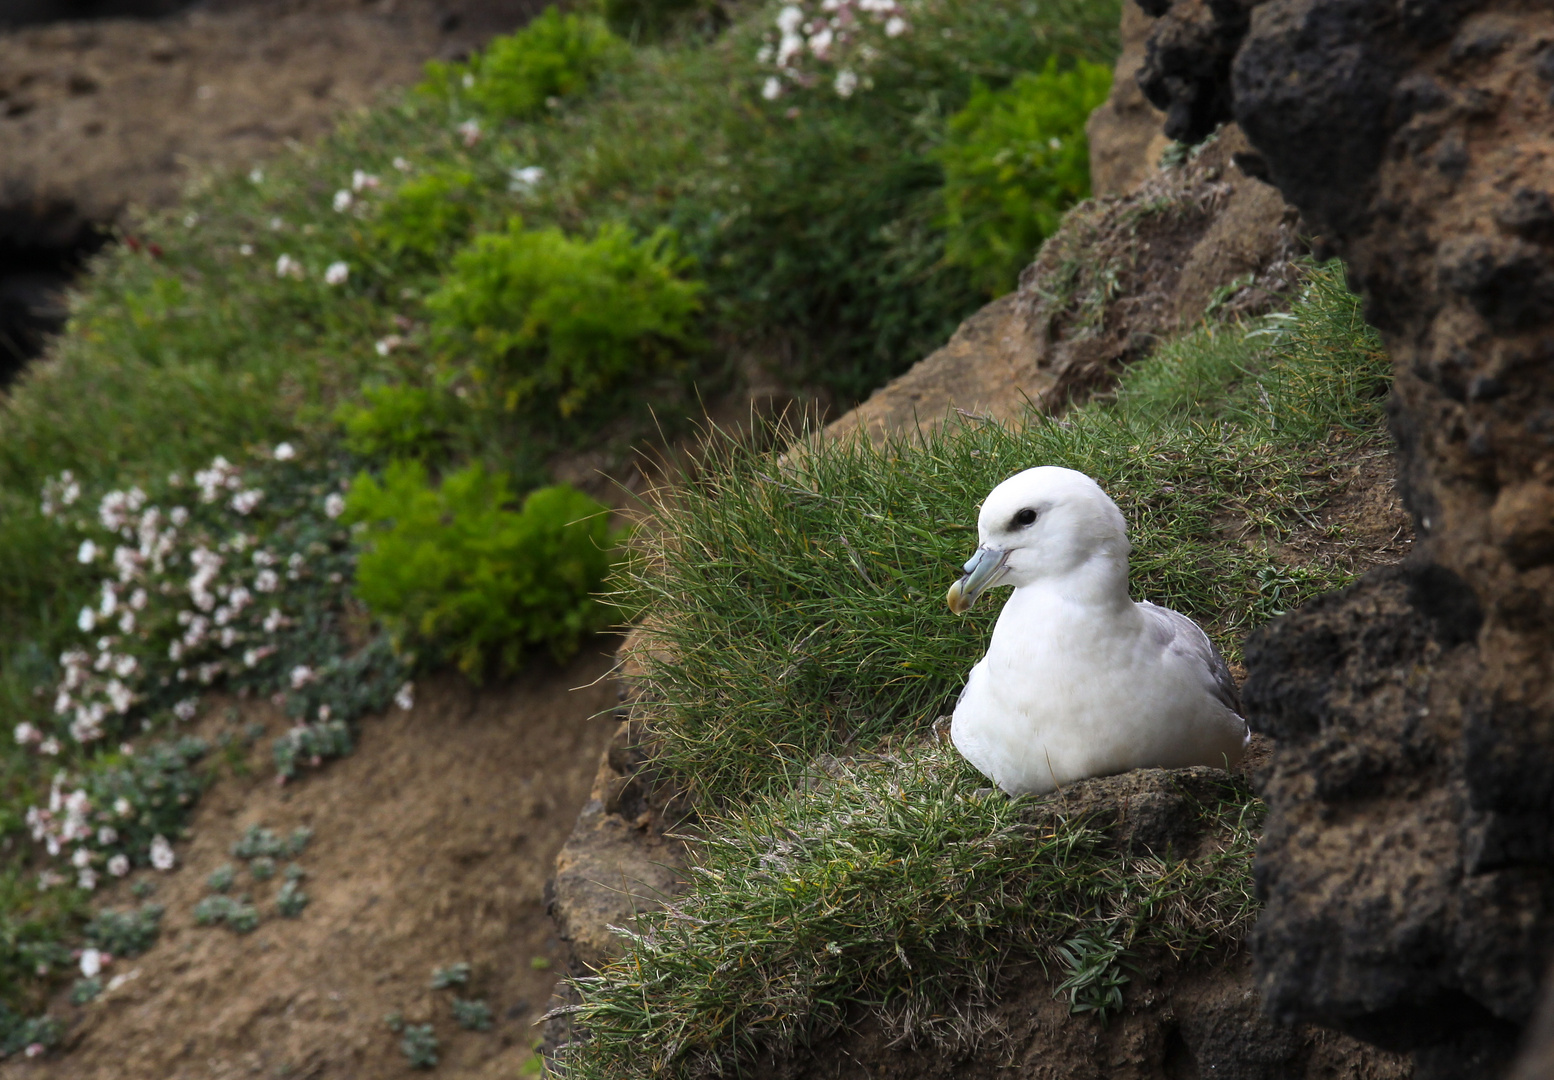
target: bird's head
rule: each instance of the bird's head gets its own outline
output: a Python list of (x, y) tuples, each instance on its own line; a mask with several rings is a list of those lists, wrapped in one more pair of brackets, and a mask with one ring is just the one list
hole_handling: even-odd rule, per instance
[(978, 522), (980, 546), (964, 567), (964, 575), (952, 585), (946, 599), (953, 612), (963, 615), (984, 591), (998, 585), (1026, 586), (1046, 578), (1059, 578), (1075, 573), (1099, 558), (1122, 564), (1125, 579), (1126, 556), (1130, 550), (1124, 518), (1115, 504), (1090, 477), (1068, 468), (1045, 466), (1025, 470), (999, 484), (984, 500)]

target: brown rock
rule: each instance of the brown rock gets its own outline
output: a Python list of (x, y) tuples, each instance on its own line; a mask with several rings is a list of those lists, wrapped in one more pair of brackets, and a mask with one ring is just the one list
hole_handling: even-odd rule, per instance
[(1055, 413), (1113, 380), (1122, 367), (1208, 315), (1256, 314), (1280, 305), (1295, 279), (1291, 260), (1301, 252), (1296, 218), (1273, 188), (1238, 171), (1231, 158), (1249, 148), (1237, 129), (1229, 126), (1212, 144), (1177, 166), (1152, 170), (1130, 194), (1093, 199), (1074, 209), (1022, 276), (1018, 291), (994, 301), (962, 324), (951, 341), (828, 427), (830, 437), (864, 433), (873, 441), (932, 427), (956, 412), (1007, 423), (1032, 408)]
[(1150, 0), (1158, 14), (1142, 79), (1146, 93), (1185, 126), (1234, 119), (1248, 135), (1270, 177), (1329, 250), (1342, 255), (1394, 360), (1392, 423), (1399, 446), (1400, 487), (1421, 536), (1419, 560), (1402, 578), (1385, 573), (1270, 626), (1248, 650), (1247, 700), (1255, 725), (1278, 736), (1259, 882), (1268, 905), (1255, 937), (1262, 990), (1281, 1015), (1330, 1025), (1413, 1052), (1420, 1077), (1503, 1076), (1554, 952), (1554, 666), (1554, 576), (1549, 575), (1551, 453), (1554, 449), (1554, 209), (1554, 21), (1545, 2), (1427, 0)]
[(1171, 141), (1162, 131), (1163, 114), (1149, 103), (1140, 89), (1136, 77), (1144, 62), (1146, 41), (1152, 22), (1134, 3), (1126, 3), (1122, 12), (1121, 47), (1109, 98), (1091, 114), (1086, 126), (1090, 152), (1091, 190), (1096, 197), (1128, 194), (1152, 173)]

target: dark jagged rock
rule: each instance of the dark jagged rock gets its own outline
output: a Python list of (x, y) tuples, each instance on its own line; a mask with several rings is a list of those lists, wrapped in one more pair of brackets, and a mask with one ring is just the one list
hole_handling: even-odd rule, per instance
[(1256, 726), (1280, 740), (1265, 789), (1270, 811), (1258, 878), (1268, 906), (1254, 939), (1266, 1003), (1285, 1018), (1315, 1021), (1413, 1052), (1420, 1076), (1502, 1076), (1533, 1013), (1554, 941), (1554, 608), (1554, 83), (1554, 13), (1534, 0), (1149, 0), (1159, 15), (1140, 86), (1186, 137), (1230, 119), (1241, 125), (1268, 173), (1326, 250), (1341, 255), (1394, 359), (1396, 381), (1390, 415), (1399, 450), (1399, 485), (1422, 538), (1416, 567), (1377, 575), (1269, 626), (1248, 650), (1248, 701)]

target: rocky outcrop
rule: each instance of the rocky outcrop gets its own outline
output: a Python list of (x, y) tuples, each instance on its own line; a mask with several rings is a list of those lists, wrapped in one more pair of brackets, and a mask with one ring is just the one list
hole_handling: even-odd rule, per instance
[(1254, 145), (1250, 164), (1279, 187), (1327, 249), (1342, 255), (1394, 360), (1393, 429), (1398, 442), (1400, 486), (1421, 538), (1417, 563), (1406, 572), (1383, 574), (1268, 627), (1248, 650), (1248, 699), (1257, 725), (1280, 738), (1266, 793), (1271, 811), (1259, 878), (1268, 907), (1255, 936), (1261, 988), (1272, 1009), (1414, 1052), (1420, 1076), (1504, 1076), (1554, 949), (1554, 680), (1554, 330), (1554, 20), (1546, 4), (1529, 0), (1149, 0), (1159, 17), (1140, 81), (1176, 136), (1193, 136), (1217, 121), (1235, 119)]
[[(955, 411), (1002, 421), (1017, 419), (1030, 407), (1056, 412), (1112, 381), (1125, 364), (1149, 355), (1158, 344), (1210, 314), (1223, 318), (1266, 311), (1278, 306), (1296, 279), (1291, 260), (1303, 252), (1296, 215), (1273, 188), (1235, 169), (1231, 160), (1248, 146), (1232, 126), (1207, 146), (1169, 166), (1146, 170), (1142, 182), (1127, 194), (1098, 197), (1074, 209), (1022, 276), (1019, 288), (966, 320), (949, 342), (827, 428), (827, 437), (843, 437), (861, 430), (874, 440), (933, 426)], [(1107, 154), (1107, 144), (1091, 144), (1094, 153)]]
[(1163, 132), (1163, 114), (1144, 97), (1136, 75), (1144, 63), (1147, 39), (1153, 21), (1135, 4), (1124, 4), (1120, 30), (1121, 48), (1107, 100), (1092, 112), (1085, 126), (1090, 150), (1090, 180), (1092, 193), (1097, 197), (1126, 195), (1141, 184), (1156, 169), (1171, 140)]

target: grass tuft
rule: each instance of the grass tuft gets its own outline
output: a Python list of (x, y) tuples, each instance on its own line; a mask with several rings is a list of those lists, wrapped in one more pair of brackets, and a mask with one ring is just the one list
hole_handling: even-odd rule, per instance
[(1255, 910), (1249, 873), (1259, 806), (1244, 786), (1227, 778), (1214, 797), (1193, 806), (1214, 839), (1190, 859), (1131, 855), (1108, 835), (1111, 823), (1051, 800), (1012, 799), (976, 790), (980, 779), (951, 746), (931, 741), (901, 753), (835, 762), (804, 787), (753, 803), (718, 820), (698, 847), (691, 893), (637, 920), (624, 956), (576, 983), (583, 1002), (570, 1011), (591, 1040), (571, 1046), (557, 1064), (567, 1077), (706, 1076), (837, 1030), (860, 1007), (882, 1015), (904, 1037), (963, 1038), (970, 1013), (990, 1003), (1010, 969), (1024, 961), (1067, 974), (1076, 1011), (1102, 1011), (1120, 1002), (1119, 959), (1141, 950), (1186, 955), (1239, 941)]

